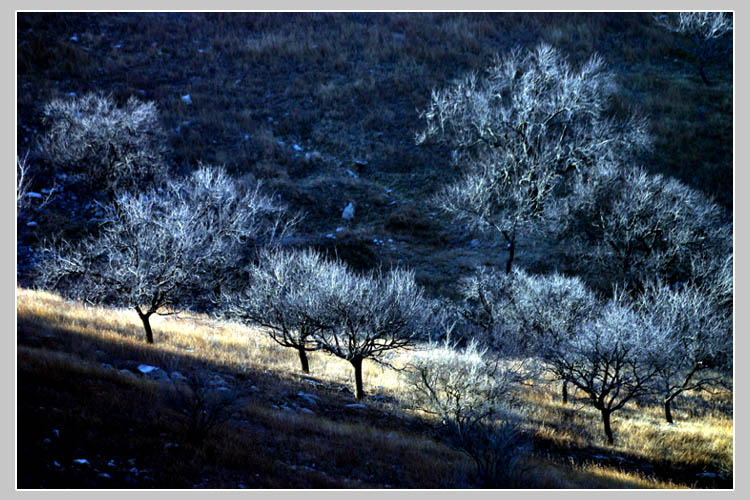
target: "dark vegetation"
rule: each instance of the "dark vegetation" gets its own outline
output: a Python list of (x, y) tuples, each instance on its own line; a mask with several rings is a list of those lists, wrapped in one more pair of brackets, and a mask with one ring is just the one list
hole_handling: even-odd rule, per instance
[[(711, 58), (682, 46), (685, 35), (639, 13), (328, 14), (18, 13), (18, 282), (23, 287), (55, 289), (68, 299), (137, 310), (149, 344), (138, 345), (116, 335), (132, 336), (132, 328), (71, 322), (64, 313), (34, 309), (28, 302), (18, 316), (19, 487), (616, 487), (620, 478), (605, 483), (571, 480), (567, 462), (587, 467), (592, 436), (579, 438), (587, 451), (565, 450), (565, 432), (588, 434), (588, 426), (574, 423), (596, 409), (608, 446), (634, 455), (618, 469), (650, 484), (723, 487), (732, 481), (726, 445), (716, 453), (704, 441), (685, 457), (651, 451), (637, 455), (645, 431), (652, 438), (654, 425), (648, 422), (653, 407), (672, 425), (674, 407), (691, 406), (693, 417), (727, 418), (732, 406), (711, 407), (732, 389), (732, 38), (711, 39)], [(264, 329), (278, 345), (293, 349), (302, 374), (281, 372), (274, 363), (250, 367), (237, 360), (257, 352), (257, 341), (219, 336), (219, 323), (205, 323), (208, 357), (185, 357), (169, 330), (155, 339), (150, 324), (153, 313), (200, 312)], [(374, 362), (391, 369), (404, 348), (419, 348), (405, 360), (396, 394), (365, 390), (364, 366)], [(307, 356), (349, 362), (356, 390), (334, 385)], [(316, 411), (286, 402), (301, 385), (320, 375), (314, 393), (296, 395)], [(562, 407), (552, 407), (541, 387), (562, 387)], [(616, 419), (636, 420), (652, 431), (623, 429)], [(171, 376), (131, 360), (169, 366)], [(549, 414), (560, 426), (549, 437)]]

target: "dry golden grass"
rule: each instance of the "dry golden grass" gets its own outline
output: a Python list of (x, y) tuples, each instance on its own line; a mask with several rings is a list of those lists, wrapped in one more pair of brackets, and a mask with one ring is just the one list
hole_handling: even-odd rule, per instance
[[(20, 324), (18, 356), (28, 366), (35, 366), (42, 372), (67, 371), (113, 379), (121, 375), (100, 367), (101, 348), (105, 345), (110, 357), (129, 360), (137, 353), (138, 362), (150, 363), (174, 370), (191, 363), (222, 367), (235, 373), (267, 373), (294, 384), (303, 378), (296, 351), (277, 345), (259, 329), (227, 322), (217, 322), (203, 315), (191, 314), (153, 318), (156, 344), (146, 345), (140, 320), (133, 311), (92, 307), (65, 300), (48, 292), (17, 289), (17, 314)], [(630, 405), (613, 416), (614, 447), (605, 446), (599, 416), (595, 409), (580, 403), (562, 405), (555, 383), (528, 387), (522, 396), (527, 409), (527, 428), (538, 443), (550, 443), (559, 449), (581, 450), (594, 448), (609, 456), (623, 455), (632, 459), (683, 467), (709, 467), (731, 478), (733, 467), (733, 416), (712, 409), (704, 401), (732, 397), (727, 395), (706, 396), (695, 394), (677, 407), (675, 425), (665, 425), (660, 407)], [(438, 457), (421, 466), (443, 468), (443, 475), (459, 466), (458, 478), (468, 470), (466, 459), (441, 445), (409, 433), (390, 432), (386, 441), (369, 423), (332, 421), (316, 416), (287, 414), (256, 403), (245, 410), (277, 433), (289, 433), (288, 444), (311, 456), (333, 456), (336, 443), (357, 438), (366, 447), (380, 447), (378, 454), (408, 457), (410, 470), (418, 469), (420, 455)], [(681, 485), (606, 464), (583, 461), (574, 465), (535, 460), (533, 478), (536, 487), (577, 488), (673, 488)], [(398, 371), (367, 361), (364, 366), (365, 392), (399, 402), (408, 390)], [(353, 369), (347, 362), (321, 352), (312, 352), (310, 356), (311, 376), (328, 385), (353, 386)], [(389, 361), (397, 367), (407, 364), (412, 353), (402, 350)], [(60, 351), (47, 351), (45, 343), (50, 336), (64, 344)], [(151, 382), (138, 382), (146, 389)], [(395, 404), (388, 411), (399, 412)]]

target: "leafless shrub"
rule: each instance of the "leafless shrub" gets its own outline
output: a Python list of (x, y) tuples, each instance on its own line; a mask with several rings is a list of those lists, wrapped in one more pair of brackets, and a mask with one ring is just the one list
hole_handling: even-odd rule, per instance
[(94, 303), (118, 305), (135, 309), (143, 323), (148, 343), (154, 343), (149, 320), (152, 314), (169, 314), (180, 308), (194, 306), (208, 292), (218, 287), (237, 263), (243, 247), (273, 243), (291, 226), (283, 208), (261, 192), (259, 185), (242, 191), (221, 169), (202, 167), (187, 179), (171, 181), (163, 191), (153, 190), (138, 195), (120, 194), (112, 204), (103, 206), (104, 215), (98, 234), (74, 244), (62, 241), (43, 249), (43, 258), (38, 268), (37, 282), (41, 287), (57, 289), (69, 296)]
[(631, 152), (645, 147), (649, 143), (645, 121), (635, 116), (619, 119), (606, 114), (609, 98), (615, 89), (613, 75), (607, 72), (602, 58), (595, 56), (575, 70), (559, 52), (543, 44), (530, 51), (515, 50), (495, 60), (483, 76), (474, 74), (442, 90), (433, 91), (429, 107), (422, 113), (427, 125), (417, 137), (418, 144), (431, 140), (448, 146), (455, 151), (456, 162), (466, 172), (460, 181), (446, 189), (435, 199), (438, 205), (471, 229), (484, 231), (506, 242), (509, 253), (505, 272), (510, 272), (515, 253), (518, 227), (538, 220), (544, 212), (547, 201), (571, 176), (570, 172), (583, 171), (605, 159), (623, 159)]
[(467, 317), (488, 332), (493, 332), (490, 336), (496, 344), (499, 336), (502, 340), (502, 349), (507, 349), (509, 344), (526, 355), (536, 357), (544, 362), (547, 370), (562, 382), (562, 400), (567, 404), (566, 354), (563, 347), (576, 333), (581, 324), (593, 318), (600, 306), (598, 299), (578, 278), (558, 275), (540, 276), (531, 275), (520, 269), (508, 274), (500, 273), (492, 269), (482, 268), (461, 283)]
[(721, 209), (700, 193), (673, 179), (649, 174), (640, 168), (625, 169), (611, 164), (603, 164), (585, 180), (577, 184), (566, 211), (560, 213), (570, 245), (566, 250), (581, 267), (580, 272), (588, 274), (591, 282), (600, 282), (603, 288), (610, 288), (614, 285), (624, 285), (631, 289), (640, 289), (647, 282), (660, 278), (668, 282), (685, 281), (690, 278), (691, 262), (698, 257), (707, 258), (715, 256), (722, 258), (731, 252), (731, 227), (725, 222)]
[(197, 445), (203, 442), (214, 428), (228, 421), (232, 415), (232, 407), (238, 398), (237, 393), (226, 388), (222, 390), (212, 386), (200, 374), (191, 373), (183, 380), (173, 382), (173, 386), (166, 396), (167, 404), (180, 415), (184, 428), (187, 441), (192, 444)]
[(152, 102), (145, 103), (134, 97), (129, 98), (123, 107), (119, 108), (111, 97), (90, 93), (80, 97), (53, 100), (44, 107), (43, 118), (47, 130), (40, 142), (41, 157), (55, 170), (75, 174), (96, 188), (104, 187), (112, 195), (119, 189), (137, 190), (144, 182), (159, 185), (167, 176), (166, 153), (166, 136), (159, 122), (156, 105)]
[(462, 349), (447, 340), (414, 353), (405, 374), (407, 384), (413, 389), (407, 396), (409, 406), (437, 417), (444, 429), (448, 443), (465, 453), (474, 461), (478, 478), (484, 487), (512, 487), (521, 455), (519, 448), (522, 442), (518, 418), (511, 411), (515, 394), (524, 375), (523, 363), (509, 358), (501, 358), (497, 353), (472, 342)]

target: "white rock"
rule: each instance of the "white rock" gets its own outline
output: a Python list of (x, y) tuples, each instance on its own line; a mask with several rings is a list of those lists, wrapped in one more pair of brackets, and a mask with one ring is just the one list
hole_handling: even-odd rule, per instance
[(190, 94), (186, 94), (186, 95), (181, 96), (181, 100), (186, 104), (188, 105), (192, 104), (192, 100)]
[(26, 224), (29, 227), (34, 227), (38, 226), (37, 222), (33, 221), (31, 221)]
[(355, 408), (364, 409), (368, 408), (363, 404), (354, 403), (350, 404), (346, 404), (345, 406), (348, 408)]
[(74, 41), (78, 41), (78, 39), (77, 34), (75, 34), (69, 38), (71, 39), (69, 40)]
[(354, 217), (355, 210), (354, 205), (351, 201), (346, 207), (343, 212), (341, 217), (347, 220), (352, 220)]
[(334, 239), (336, 238), (334, 234), (330, 233), (325, 236), (330, 239)]
[(336, 230), (336, 232), (340, 232), (344, 230), (344, 228), (342, 227), (337, 227)]
[(144, 374), (148, 374), (156, 370), (159, 370), (159, 368), (154, 366), (142, 364), (138, 366), (138, 370), (142, 373)]
[(299, 152), (303, 151), (303, 148), (300, 146), (296, 144), (294, 144), (293, 147), (294, 150)]
[(90, 465), (87, 459), (74, 459), (73, 462), (78, 464), (85, 465)]

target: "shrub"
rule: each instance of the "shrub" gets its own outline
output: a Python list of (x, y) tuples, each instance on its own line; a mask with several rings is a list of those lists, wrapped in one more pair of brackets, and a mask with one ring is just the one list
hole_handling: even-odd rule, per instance
[(81, 97), (51, 100), (43, 109), (43, 121), (47, 129), (40, 143), (41, 155), (53, 170), (69, 173), (93, 187), (103, 188), (112, 195), (119, 189), (135, 190), (147, 185), (159, 185), (167, 176), (166, 151), (166, 135), (159, 123), (157, 108), (154, 102), (143, 102), (131, 96), (123, 107), (118, 107), (110, 96), (89, 93)]

